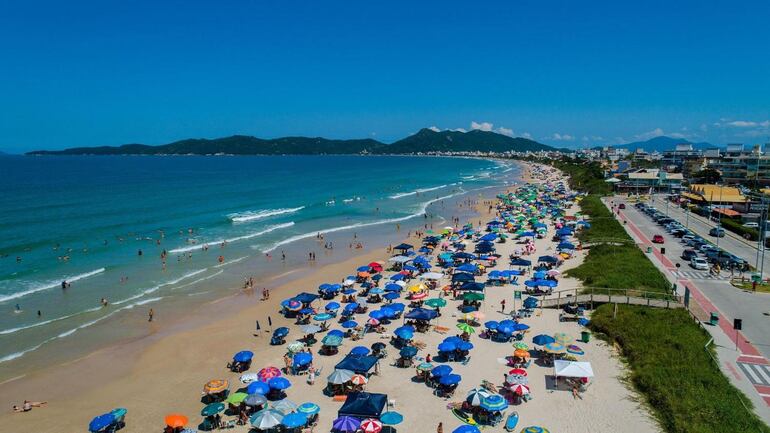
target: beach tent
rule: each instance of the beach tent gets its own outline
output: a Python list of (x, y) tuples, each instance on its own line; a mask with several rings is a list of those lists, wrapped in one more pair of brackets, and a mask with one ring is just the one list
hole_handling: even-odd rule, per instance
[(315, 294), (305, 293), (307, 292), (302, 292), (291, 299), (301, 302), (303, 304), (307, 304), (311, 303), (316, 300), (319, 296)]
[(473, 275), (467, 273), (461, 272), (462, 273), (457, 273), (452, 276), (452, 282), (470, 282), (475, 281), (475, 279)]
[(431, 280), (437, 280), (441, 279), (444, 275), (440, 273), (436, 272), (427, 272), (429, 273), (422, 274), (421, 277)]
[(345, 358), (336, 365), (334, 369), (343, 370), (349, 370), (359, 374), (367, 374), (374, 366), (378, 362), (378, 358), (374, 356), (360, 355), (348, 354)]
[(524, 259), (513, 259), (510, 264), (514, 266), (531, 266), (531, 261)]
[(379, 419), (379, 418), (387, 404), (388, 398), (387, 394), (359, 392), (351, 392), (347, 397), (345, 402), (338, 412), (338, 417), (349, 416), (359, 418), (372, 418)]
[(460, 290), (469, 291), (484, 291), (485, 285), (484, 283), (474, 282), (466, 282), (460, 286)]
[(437, 317), (438, 315), (437, 311), (420, 308), (415, 308), (410, 311), (404, 316), (406, 319), (421, 320), (426, 321), (431, 320)]
[(554, 376), (569, 377), (594, 377), (594, 375), (590, 362), (582, 362), (559, 360), (554, 360)]
[(538, 262), (549, 263), (558, 263), (558, 259), (552, 256), (541, 256), (538, 258)]
[(409, 244), (403, 243), (402, 243), (393, 248), (395, 250), (406, 251), (414, 248), (414, 246)]
[(407, 262), (411, 260), (409, 257), (398, 255), (400, 256), (395, 256), (390, 258), (389, 260), (390, 262), (399, 263), (403, 263)]

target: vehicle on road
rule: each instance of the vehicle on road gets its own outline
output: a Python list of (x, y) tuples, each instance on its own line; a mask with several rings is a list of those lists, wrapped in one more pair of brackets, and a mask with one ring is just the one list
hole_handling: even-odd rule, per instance
[(760, 225), (756, 222), (748, 222), (744, 224), (743, 223), (743, 227), (750, 228), (758, 228), (759, 226)]
[(708, 270), (709, 266), (708, 262), (704, 259), (699, 257), (694, 257), (696, 258), (691, 259), (690, 264), (691, 267), (697, 270)]
[(620, 203), (618, 206), (618, 208), (622, 210), (626, 209), (626, 205), (624, 203)]
[(722, 228), (718, 227), (714, 227), (709, 231), (709, 235), (716, 237), (720, 237), (720, 238), (725, 236), (725, 230)]
[(698, 257), (698, 253), (694, 250), (690, 249), (687, 249), (682, 252), (681, 258), (687, 261), (689, 261), (696, 257)]
[(654, 235), (652, 241), (654, 243), (662, 244), (664, 243), (664, 239), (662, 235), (658, 234), (659, 235)]

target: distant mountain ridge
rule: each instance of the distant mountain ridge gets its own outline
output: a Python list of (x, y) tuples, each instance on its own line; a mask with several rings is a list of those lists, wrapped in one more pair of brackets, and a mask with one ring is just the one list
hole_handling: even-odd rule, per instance
[(694, 143), (682, 138), (674, 138), (666, 136), (658, 136), (645, 141), (640, 141), (624, 144), (620, 144), (609, 146), (613, 148), (624, 148), (633, 151), (640, 148), (645, 150), (647, 152), (662, 152), (675, 149), (677, 144), (690, 144), (697, 150), (720, 148), (720, 146), (705, 142)]
[(79, 147), (56, 151), (40, 150), (30, 152), (26, 155), (203, 155), (226, 154), (234, 155), (333, 154), (409, 154), (435, 152), (489, 152), (557, 150), (553, 147), (520, 137), (511, 137), (487, 131), (473, 130), (468, 132), (454, 131), (438, 131), (425, 128), (412, 135), (390, 144), (383, 143), (373, 139), (361, 139), (339, 140), (316, 137), (286, 137), (271, 139), (263, 139), (251, 136), (237, 135), (214, 139), (187, 139), (156, 146), (140, 144), (127, 144), (119, 146)]

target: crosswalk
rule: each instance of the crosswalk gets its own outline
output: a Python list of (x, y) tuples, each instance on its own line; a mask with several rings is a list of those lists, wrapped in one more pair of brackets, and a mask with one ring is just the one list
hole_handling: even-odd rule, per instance
[(680, 278), (697, 279), (724, 280), (730, 279), (730, 275), (729, 272), (723, 272), (718, 276), (714, 275), (707, 271), (689, 270), (679, 270), (674, 272), (675, 275)]
[(770, 366), (762, 364), (757, 364), (738, 362), (738, 366), (751, 383), (755, 385), (770, 386)]

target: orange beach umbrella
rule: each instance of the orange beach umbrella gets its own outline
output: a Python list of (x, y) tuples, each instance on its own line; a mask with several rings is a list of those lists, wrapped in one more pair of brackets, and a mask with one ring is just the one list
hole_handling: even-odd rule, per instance
[(165, 422), (167, 426), (174, 428), (181, 428), (188, 424), (188, 418), (181, 414), (170, 414), (165, 417)]
[(229, 388), (229, 384), (227, 380), (219, 379), (214, 379), (216, 380), (211, 380), (204, 385), (203, 391), (208, 394), (213, 394), (221, 392)]

